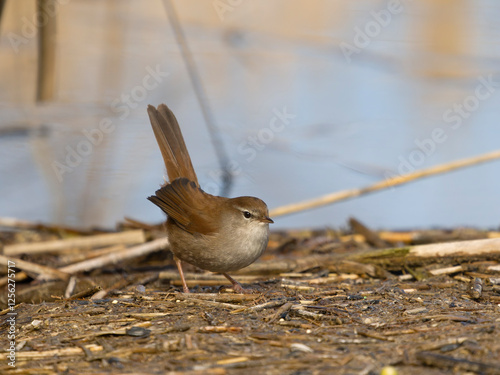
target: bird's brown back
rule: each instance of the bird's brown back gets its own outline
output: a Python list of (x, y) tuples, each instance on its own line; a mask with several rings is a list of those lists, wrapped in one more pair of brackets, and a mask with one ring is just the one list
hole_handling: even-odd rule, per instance
[(179, 178), (156, 191), (154, 196), (147, 197), (148, 199), (163, 210), (181, 229), (192, 234), (197, 233), (206, 235), (215, 233), (220, 220), (220, 208), (230, 199), (214, 196), (206, 193), (193, 182), (185, 178)]

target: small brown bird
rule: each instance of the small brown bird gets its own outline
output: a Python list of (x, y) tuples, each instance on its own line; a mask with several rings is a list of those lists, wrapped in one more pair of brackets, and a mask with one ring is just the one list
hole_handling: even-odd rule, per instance
[(180, 129), (174, 114), (166, 105), (160, 104), (157, 109), (149, 104), (148, 113), (155, 136), (165, 163), (169, 180), (148, 199), (163, 210), (167, 214), (166, 229), (174, 258), (182, 280), (184, 293), (189, 293), (182, 269), (182, 261), (206, 270), (221, 273), (231, 282), (235, 291), (241, 293), (245, 291), (240, 284), (226, 273), (241, 269), (253, 263), (266, 250), (269, 234), (269, 223), (274, 223), (268, 216), (268, 209), (266, 204), (258, 198), (246, 196), (234, 198), (228, 198), (210, 195), (201, 189)]

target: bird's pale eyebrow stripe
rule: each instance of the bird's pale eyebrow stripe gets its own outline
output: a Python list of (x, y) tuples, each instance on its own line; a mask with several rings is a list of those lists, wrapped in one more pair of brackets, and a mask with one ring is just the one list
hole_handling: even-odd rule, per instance
[(235, 208), (243, 212), (247, 211), (250, 212), (251, 212), (251, 210), (247, 208), (243, 208), (241, 207), (235, 206)]

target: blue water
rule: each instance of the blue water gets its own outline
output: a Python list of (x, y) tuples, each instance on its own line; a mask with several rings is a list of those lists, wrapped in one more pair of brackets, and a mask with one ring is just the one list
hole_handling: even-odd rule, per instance
[[(410, 3), (359, 52), (345, 59), (340, 43), (354, 43), (355, 27), (362, 29), (373, 20), (370, 11), (384, 9), (384, 3), (370, 2), (343, 7), (346, 16), (341, 24), (323, 19), (319, 26), (304, 21), (294, 28), (294, 15), (282, 20), (276, 30), (251, 17), (262, 11), (279, 12), (273, 7), (258, 2), (236, 9), (221, 23), (211, 8), (206, 15), (197, 12), (184, 20), (188, 39), (230, 162), (235, 172), (231, 196), (254, 195), (263, 199), (272, 208), (338, 191), (370, 185), (390, 175), (486, 153), (500, 148), (499, 106), (500, 94), (499, 58), (500, 5), (490, 0), (467, 4), (470, 34), (458, 41), (460, 53), (437, 53), (426, 46), (426, 37), (415, 27), (425, 25), (422, 8)], [(72, 21), (72, 31), (81, 38), (78, 45), (68, 36), (59, 38), (58, 100), (41, 106), (33, 103), (34, 76), (22, 74), (35, 68), (36, 42), (30, 40), (19, 55), (14, 53), (4, 32), (0, 41), (0, 65), (5, 72), (0, 79), (0, 174), (0, 216), (77, 226), (113, 226), (125, 216), (152, 223), (164, 220), (161, 211), (145, 199), (162, 183), (164, 168), (146, 114), (146, 104), (167, 103), (177, 115), (202, 186), (216, 194), (220, 185), (218, 161), (178, 47), (162, 9), (129, 6), (122, 16), (127, 21), (122, 33), (110, 34), (100, 22), (89, 36), (87, 23), (74, 15), (90, 8), (79, 1), (60, 10)], [(500, 161), (496, 161), (328, 206), (276, 219), (274, 228), (344, 226), (351, 215), (372, 227), (394, 229), (467, 226), (497, 228), (500, 223)], [(284, 122), (276, 118), (276, 113), (289, 113)], [(111, 11), (101, 7), (104, 21)], [(21, 22), (10, 25), (13, 31), (22, 26)], [(491, 75), (494, 85), (484, 85)]]

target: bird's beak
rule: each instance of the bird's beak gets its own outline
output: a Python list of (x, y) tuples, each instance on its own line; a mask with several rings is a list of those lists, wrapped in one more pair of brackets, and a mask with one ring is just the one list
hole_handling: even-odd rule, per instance
[(271, 218), (267, 217), (263, 217), (265, 218), (261, 218), (260, 221), (266, 223), (274, 223), (274, 222)]

